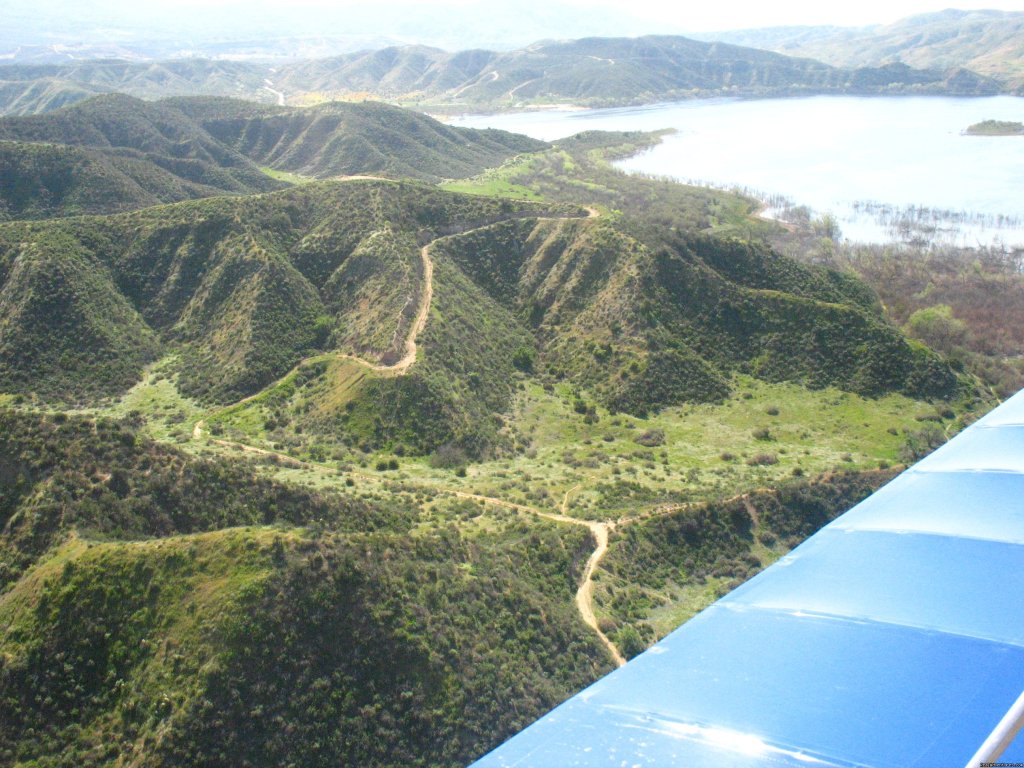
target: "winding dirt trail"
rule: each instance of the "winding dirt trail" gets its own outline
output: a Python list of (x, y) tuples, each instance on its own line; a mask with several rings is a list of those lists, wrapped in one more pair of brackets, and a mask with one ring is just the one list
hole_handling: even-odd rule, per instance
[(608, 650), (617, 666), (624, 666), (626, 661), (617, 648), (600, 628), (593, 609), (594, 573), (607, 551), (610, 531), (615, 528), (615, 523), (578, 520), (567, 515), (570, 495), (581, 487), (578, 485), (566, 491), (561, 506), (561, 514), (557, 517), (563, 521), (587, 526), (594, 537), (596, 546), (586, 565), (581, 584), (576, 593), (575, 602), (578, 610), (585, 623), (591, 627)]
[(416, 316), (411, 326), (405, 342), (405, 353), (401, 359), (389, 366), (369, 365), (375, 370), (388, 372), (397, 375), (401, 375), (408, 371), (416, 361), (417, 349), (416, 341), (418, 336), (425, 329), (433, 297), (433, 263), (428, 252), (432, 243), (421, 247), (420, 254), (423, 273), (423, 288)]
[[(530, 506), (495, 497), (449, 488), (436, 488), (437, 491), (459, 498), (481, 502), (565, 524), (587, 527), (595, 539), (596, 545), (586, 564), (580, 586), (576, 593), (574, 601), (583, 621), (592, 629), (606, 648), (617, 666), (622, 667), (627, 661), (600, 628), (593, 609), (594, 575), (608, 548), (609, 534), (620, 522), (604, 522), (584, 520), (567, 515), (569, 496), (581, 486), (576, 486), (565, 493), (559, 513), (549, 512)], [(287, 454), (241, 443), (211, 437), (210, 442), (223, 447), (238, 450), (244, 453), (273, 458), (288, 467), (327, 470), (333, 469), (327, 465), (297, 459)], [(352, 471), (356, 474), (375, 481), (382, 478), (367, 472)], [(194, 440), (202, 435), (201, 425), (205, 422), (199, 421), (193, 431)], [(625, 519), (626, 524), (634, 519)]]
[[(597, 545), (586, 563), (581, 584), (575, 595), (575, 604), (584, 622), (595, 632), (618, 666), (622, 666), (627, 662), (615, 645), (600, 629), (593, 609), (594, 575), (608, 548), (609, 532), (615, 528), (616, 522), (588, 521), (572, 517), (567, 514), (571, 494), (579, 489), (578, 485), (565, 492), (558, 514), (505, 500), (450, 488), (436, 490), (461, 498), (474, 500), (541, 517), (561, 523), (588, 527)], [(404, 355), (396, 362), (388, 365), (372, 362), (353, 355), (339, 353), (338, 357), (352, 360), (375, 371), (398, 376), (406, 374), (417, 360), (417, 339), (426, 327), (433, 298), (433, 262), (430, 256), (430, 247), (441, 238), (437, 238), (419, 249), (423, 273), (423, 287), (416, 315), (409, 329), (404, 345)], [(331, 469), (325, 465), (304, 461), (282, 453), (228, 440), (210, 438), (210, 442), (247, 453), (274, 458), (286, 466)], [(197, 441), (203, 437), (204, 419), (193, 425), (192, 438)], [(386, 180), (373, 176), (347, 176), (342, 180)], [(597, 209), (587, 206), (587, 220), (596, 218), (601, 215)], [(570, 220), (582, 218), (577, 216), (560, 217), (536, 217), (540, 220)], [(239, 401), (236, 405), (246, 402), (258, 396), (258, 393)], [(379, 479), (367, 473), (356, 473), (364, 476)], [(619, 520), (620, 525), (630, 520)], [(296, 368), (306, 362), (302, 360)]]
[(548, 512), (532, 507), (496, 498), (468, 492), (454, 490), (448, 491), (457, 497), (488, 503), (526, 513), (554, 521), (588, 528), (595, 539), (596, 547), (588, 559), (580, 585), (575, 596), (575, 604), (583, 620), (597, 635), (619, 668), (627, 662), (614, 644), (600, 628), (593, 609), (594, 573), (607, 551), (609, 540), (609, 532), (615, 528), (616, 523), (584, 520), (567, 515), (570, 495), (581, 487), (577, 485), (570, 489), (564, 494), (559, 513)]

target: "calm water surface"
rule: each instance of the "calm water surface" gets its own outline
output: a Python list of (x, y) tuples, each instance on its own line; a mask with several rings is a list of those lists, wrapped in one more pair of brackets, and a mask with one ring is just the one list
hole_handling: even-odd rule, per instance
[(973, 137), (960, 134), (968, 125), (986, 119), (1024, 121), (1024, 99), (1008, 97), (970, 99), (938, 97), (822, 97), (758, 100), (706, 100), (618, 109), (538, 111), (487, 116), (463, 116), (452, 121), (459, 126), (502, 128), (549, 140), (588, 130), (653, 130), (672, 127), (678, 132), (653, 149), (619, 164), (621, 168), (728, 188), (741, 186), (763, 197), (782, 195), (819, 213), (833, 212), (849, 239), (880, 241), (892, 236), (878, 218), (879, 209), (926, 208), (947, 231), (948, 240), (969, 244), (999, 242), (1024, 246), (1024, 137)]

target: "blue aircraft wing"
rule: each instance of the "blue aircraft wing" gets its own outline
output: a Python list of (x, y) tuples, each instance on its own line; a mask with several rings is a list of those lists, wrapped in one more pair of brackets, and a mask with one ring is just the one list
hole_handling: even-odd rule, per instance
[(1020, 393), (776, 562), (620, 669), (575, 696), (476, 763), (474, 768), (604, 766), (631, 768), (654, 766), (765, 768), (824, 766), (894, 768), (979, 765), (984, 759), (1024, 765), (1024, 737), (1014, 739), (1024, 713), (1024, 395)]

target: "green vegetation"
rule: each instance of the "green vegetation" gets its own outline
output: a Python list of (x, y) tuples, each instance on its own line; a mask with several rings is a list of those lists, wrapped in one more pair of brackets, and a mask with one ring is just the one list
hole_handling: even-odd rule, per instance
[(448, 127), (426, 116), (377, 103), (325, 105), (307, 109), (284, 110), (230, 99), (178, 98), (153, 104), (116, 93), (93, 98), (50, 114), (0, 119), (0, 221), (120, 212), (163, 203), (228, 194), (252, 194), (339, 175), (369, 174), (434, 181), (470, 176), (520, 153), (544, 148), (544, 143), (498, 130), (480, 131)]
[(1008, 397), (1024, 387), (1024, 350), (1020, 341), (1024, 336), (1024, 278), (1021, 274), (1021, 252), (998, 248), (962, 249), (947, 247), (892, 247), (859, 245), (836, 247), (829, 258), (834, 267), (854, 273), (875, 290), (883, 302), (887, 316), (907, 333), (948, 356), (954, 366), (977, 376), (1001, 397)]
[(287, 171), (276, 170), (272, 168), (264, 166), (259, 169), (272, 178), (281, 181), (291, 184), (301, 184), (315, 180), (311, 177), (305, 176)]
[(978, 136), (1011, 136), (1024, 135), (1024, 123), (1008, 121), (986, 120), (981, 122), (973, 124), (965, 130), (965, 135)]
[(631, 644), (637, 653), (709, 603), (705, 591), (710, 589), (712, 599), (722, 596), (893, 477), (891, 472), (831, 475), (827, 480), (786, 482), (771, 490), (756, 490), (728, 500), (693, 505), (628, 526), (612, 538), (595, 595), (603, 630), (629, 654)]
[[(245, 156), (272, 168), (318, 178), (358, 174), (373, 174), (391, 177), (417, 178), (434, 182), (473, 175), (486, 168), (499, 165), (515, 153), (539, 150), (545, 143), (518, 135), (496, 130), (475, 130), (449, 127), (425, 115), (374, 102), (354, 103), (337, 102), (301, 109), (282, 110), (273, 107), (241, 119), (234, 104), (220, 105), (211, 100), (204, 104), (199, 122), (215, 138)], [(182, 100), (175, 100), (185, 111), (195, 111), (195, 105)]]
[[(587, 562), (607, 533), (610, 547), (591, 578), (599, 630), (628, 657), (782, 554), (907, 463), (935, 448), (987, 405), (973, 373), (984, 313), (965, 313), (964, 286), (998, 285), (1007, 308), (1018, 284), (1006, 269), (922, 266), (874, 291), (833, 258), (842, 271), (785, 257), (764, 243), (778, 228), (750, 217), (756, 205), (745, 197), (619, 174), (607, 160), (657, 141), (657, 135), (588, 133), (545, 147), (500, 135), (461, 134), (378, 105), (295, 110), (222, 99), (181, 99), (124, 116), (181, 138), (183, 153), (225, 151), (263, 179), (297, 184), (268, 194), (219, 196), (110, 215), (63, 218), (75, 196), (50, 197), (51, 182), (25, 195), (21, 213), (56, 219), (0, 223), (0, 763), (14, 765), (465, 765), (612, 667), (613, 656), (573, 603)], [(88, 107), (25, 125), (125, 148), (100, 108)], [(458, 140), (467, 144), (450, 165), (471, 178), (439, 188), (408, 180), (309, 181), (304, 175), (365, 171), (443, 177), (441, 160)], [(66, 189), (90, 188), (93, 148), (16, 144), (73, 166)], [(865, 259), (856, 267), (865, 276), (895, 263)]]
[[(409, 536), (413, 498), (391, 493), (382, 501), (362, 501), (257, 479), (236, 462), (197, 460), (148, 442), (125, 423), (0, 414), (1, 511), (5, 522), (0, 647), (5, 673), (0, 683), (0, 756), (12, 764), (44, 759), (52, 765), (99, 765), (130, 754), (147, 765), (238, 765), (239, 755), (257, 765), (299, 759), (308, 764), (463, 765), (610, 667), (574, 612), (571, 599), (589, 541), (584, 531), (505, 515), (457, 531), (446, 522)], [(519, 661), (526, 656), (536, 661), (527, 671)]]
[[(39, 171), (50, 171), (43, 183), (56, 198), (84, 196), (97, 180), (101, 199), (80, 201), (88, 206), (83, 212), (103, 212), (224, 193), (247, 194), (278, 189), (284, 185), (269, 178), (251, 161), (219, 143), (184, 113), (165, 104), (152, 104), (117, 93), (93, 98), (50, 114), (0, 119), (0, 139), (18, 144), (4, 145), (12, 171), (18, 174), (11, 186), (9, 207), (19, 204), (18, 187), (30, 185)], [(74, 167), (85, 162), (90, 164), (83, 177)], [(52, 205), (51, 215), (62, 211), (59, 203)], [(38, 147), (37, 143), (65, 146)]]
[[(406, 305), (407, 291), (419, 288), (409, 260), (416, 260), (416, 238), (471, 226), (487, 219), (547, 212), (550, 208), (451, 195), (410, 184), (361, 181), (342, 184), (308, 185), (273, 196), (242, 199), (221, 198), (111, 217), (8, 225), (0, 230), (0, 314), (9, 325), (2, 342), (6, 353), (0, 366), (0, 385), (6, 390), (73, 402), (127, 390), (162, 345), (178, 346), (181, 391), (207, 401), (231, 402), (265, 387), (317, 349), (351, 349), (387, 357), (390, 340), (402, 338), (401, 329), (385, 326)], [(369, 326), (358, 313), (363, 301), (372, 301), (385, 315)], [(392, 280), (396, 271), (406, 273), (404, 281)], [(401, 232), (397, 241), (388, 232)]]

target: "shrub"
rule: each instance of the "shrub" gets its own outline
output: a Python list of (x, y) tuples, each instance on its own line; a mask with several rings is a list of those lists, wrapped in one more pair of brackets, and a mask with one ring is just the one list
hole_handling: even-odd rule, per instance
[(450, 443), (446, 443), (438, 448), (431, 456), (429, 462), (431, 467), (442, 469), (454, 469), (462, 466), (467, 463), (467, 457), (462, 448)]
[(778, 464), (778, 458), (776, 454), (766, 453), (761, 453), (753, 456), (746, 461), (747, 465), (752, 466), (763, 466)]
[(512, 364), (518, 370), (527, 373), (533, 372), (535, 362), (534, 351), (525, 345), (517, 348), (512, 357)]
[(666, 440), (664, 431), (659, 429), (649, 429), (633, 438), (635, 443), (647, 447), (652, 447), (664, 445)]

